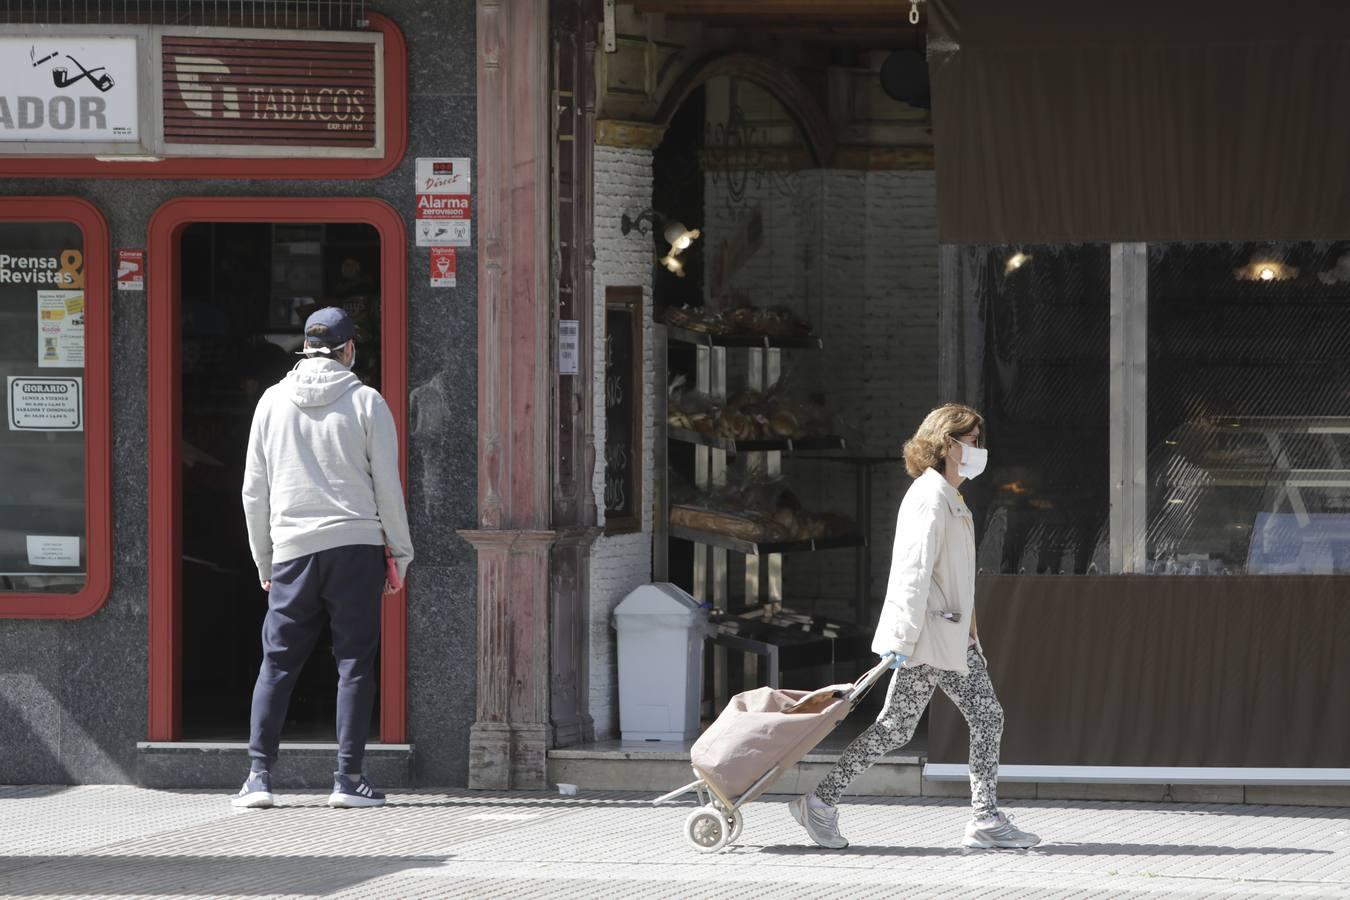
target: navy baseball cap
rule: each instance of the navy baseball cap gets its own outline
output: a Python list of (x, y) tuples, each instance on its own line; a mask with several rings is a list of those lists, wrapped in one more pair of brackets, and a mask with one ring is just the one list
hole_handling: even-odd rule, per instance
[[(310, 345), (320, 343), (328, 348), (337, 349), (356, 337), (356, 328), (346, 311), (339, 307), (332, 306), (317, 310), (307, 318), (305, 325), (306, 344)], [(324, 326), (328, 331), (324, 334), (311, 336), (310, 331), (316, 326)]]

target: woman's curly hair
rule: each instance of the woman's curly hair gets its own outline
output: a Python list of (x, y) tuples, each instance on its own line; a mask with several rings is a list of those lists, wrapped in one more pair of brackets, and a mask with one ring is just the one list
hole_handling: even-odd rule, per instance
[(919, 478), (927, 468), (932, 468), (944, 473), (948, 438), (966, 436), (978, 426), (984, 436), (984, 420), (980, 413), (968, 406), (951, 403), (933, 409), (925, 418), (911, 439), (904, 444), (903, 453), (906, 469), (911, 478)]

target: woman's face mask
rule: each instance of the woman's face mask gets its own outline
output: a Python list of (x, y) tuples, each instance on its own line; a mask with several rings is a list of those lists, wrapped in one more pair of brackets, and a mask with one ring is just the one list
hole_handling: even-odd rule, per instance
[(975, 478), (984, 472), (988, 461), (988, 449), (969, 445), (953, 438), (959, 447), (960, 457), (958, 467), (958, 475), (969, 480)]

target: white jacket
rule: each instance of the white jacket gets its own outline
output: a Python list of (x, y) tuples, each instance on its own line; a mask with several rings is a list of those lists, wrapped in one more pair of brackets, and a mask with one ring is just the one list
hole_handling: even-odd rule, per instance
[[(922, 664), (965, 674), (971, 617), (974, 613), (975, 547), (972, 515), (962, 499), (941, 473), (930, 467), (914, 482), (904, 496), (898, 515), (893, 554), (884, 605), (871, 648), (878, 654), (893, 652), (907, 657), (909, 666)], [(961, 621), (954, 622), (937, 615), (940, 611), (959, 612)]]

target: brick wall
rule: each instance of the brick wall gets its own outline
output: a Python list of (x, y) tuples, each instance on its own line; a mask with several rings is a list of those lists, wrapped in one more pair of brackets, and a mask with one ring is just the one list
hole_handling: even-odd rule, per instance
[[(758, 207), (764, 216), (763, 247), (736, 272), (729, 287), (756, 305), (787, 305), (810, 320), (825, 343), (822, 351), (784, 351), (783, 369), (797, 390), (818, 395), (841, 420), (852, 450), (893, 456), (938, 398), (938, 254), (935, 174), (931, 171), (859, 171), (825, 170), (749, 181), (741, 203), (730, 202), (725, 181), (707, 180), (707, 237), (711, 247), (751, 209)], [(847, 613), (854, 590), (855, 558), (849, 551), (789, 556), (785, 562), (785, 599), (809, 610), (808, 600), (820, 599), (819, 611)], [(879, 602), (889, 565), (896, 510), (910, 481), (897, 461), (873, 469), (871, 595)], [(787, 460), (783, 469), (808, 508), (855, 513), (854, 467), (838, 464)], [(737, 389), (742, 353), (728, 352), (729, 391)]]
[[(650, 235), (620, 233), (620, 219), (625, 212), (634, 217), (651, 204), (651, 151), (600, 147), (595, 149), (595, 266), (594, 270), (595, 408), (596, 465), (593, 480), (596, 498), (604, 498), (604, 360), (605, 291), (608, 286), (639, 286), (644, 289), (644, 355), (646, 371), (643, 401), (643, 504), (641, 533), (600, 536), (592, 550), (590, 567), (590, 602), (589, 673), (590, 709), (598, 739), (618, 735), (615, 635), (610, 623), (613, 609), (632, 589), (651, 580), (651, 556), (653, 457), (654, 351), (651, 324), (652, 243)], [(599, 513), (603, 525), (603, 508)]]

